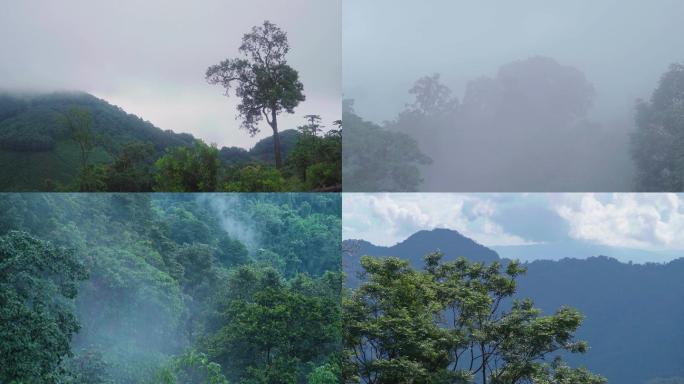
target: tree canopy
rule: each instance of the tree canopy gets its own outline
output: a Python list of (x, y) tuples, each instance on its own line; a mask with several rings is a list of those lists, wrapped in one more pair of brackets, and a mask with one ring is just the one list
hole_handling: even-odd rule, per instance
[(80, 329), (74, 307), (74, 301), (79, 283), (87, 277), (86, 269), (73, 252), (38, 239), (25, 232), (10, 231), (0, 237), (0, 340), (0, 381), (11, 383), (17, 382), (36, 383), (58, 383), (61, 363), (71, 355), (71, 339)]
[(582, 316), (578, 311), (567, 307), (560, 308), (554, 314), (542, 316), (529, 299), (510, 301), (516, 290), (516, 278), (525, 271), (518, 263), (511, 262), (503, 268), (498, 262), (487, 265), (469, 262), (463, 258), (453, 262), (441, 262), (442, 253), (436, 252), (425, 256), (425, 271), (414, 270), (407, 261), (392, 257), (381, 259), (364, 256), (362, 260), (366, 281), (343, 300), (343, 330), (345, 350), (345, 381), (369, 383), (469, 383), (475, 380), (480, 383), (556, 383), (563, 382), (599, 384), (606, 380), (581, 368), (573, 369), (563, 363), (559, 355), (549, 365), (547, 358), (560, 352), (586, 353), (587, 343), (574, 339), (574, 334), (581, 324)]
[(287, 64), (284, 56), (290, 51), (286, 33), (270, 21), (265, 21), (263, 25), (253, 27), (252, 31), (244, 35), (239, 51), (244, 58), (227, 59), (216, 65), (210, 66), (204, 75), (210, 84), (218, 84), (225, 87), (227, 96), (235, 82), (235, 95), (241, 99), (238, 110), (244, 128), (252, 135), (260, 131), (259, 124), (264, 118), (273, 130), (275, 162), (277, 168), (282, 167), (277, 116), (282, 112), (293, 113), (296, 106), (305, 99), (302, 83), (298, 80), (298, 72)]
[(423, 181), (421, 174), (422, 168), (431, 163), (431, 159), (420, 150), (415, 139), (404, 133), (391, 131), (371, 122), (365, 121), (354, 112), (352, 100), (346, 100), (343, 105), (343, 115), (344, 133), (342, 159), (343, 165), (342, 169), (345, 191), (417, 191)]
[(307, 383), (309, 379), (324, 380), (339, 369), (341, 330), (340, 216), (341, 203), (338, 194), (205, 194), (201, 196), (177, 194), (4, 194), (0, 200), (0, 283), (0, 383), (130, 384), (175, 383), (193, 384), (218, 383)]
[(682, 191), (684, 187), (684, 151), (682, 146), (684, 142), (684, 64), (673, 64), (668, 71), (661, 77), (658, 87), (653, 93), (650, 101), (638, 101), (636, 108), (636, 114), (635, 118), (637, 129), (632, 138), (632, 157), (636, 165), (637, 171), (635, 183), (637, 191)]

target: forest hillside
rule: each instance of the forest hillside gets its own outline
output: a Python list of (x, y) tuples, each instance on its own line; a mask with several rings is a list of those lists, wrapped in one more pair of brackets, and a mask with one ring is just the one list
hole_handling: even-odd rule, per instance
[(0, 303), (0, 323), (13, 325), (0, 329), (0, 383), (23, 382), (96, 384), (109, 383), (243, 383), (267, 382), (326, 383), (340, 369), (335, 358), (340, 351), (340, 197), (330, 194), (94, 194), (0, 194)]

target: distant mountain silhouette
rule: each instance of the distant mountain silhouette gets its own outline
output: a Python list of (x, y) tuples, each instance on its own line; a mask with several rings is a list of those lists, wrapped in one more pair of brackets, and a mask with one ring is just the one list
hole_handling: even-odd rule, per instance
[(411, 265), (416, 268), (421, 268), (423, 264), (423, 256), (438, 249), (445, 254), (445, 259), (452, 260), (462, 256), (470, 260), (489, 263), (499, 260), (498, 253), (462, 235), (458, 231), (447, 229), (435, 229), (416, 232), (405, 240), (390, 247), (378, 246), (363, 240), (345, 240), (344, 245), (348, 252), (343, 261), (343, 267), (348, 279), (348, 285), (354, 287), (358, 285), (357, 275), (361, 270), (360, 257), (366, 255), (381, 257), (388, 257), (392, 256), (411, 261)]
[(519, 245), (498, 246), (492, 247), (502, 258), (517, 259), (522, 261), (547, 260), (560, 260), (564, 258), (573, 258), (584, 259), (593, 256), (604, 254), (610, 254), (610, 256), (623, 262), (627, 262), (631, 261), (635, 263), (659, 262), (676, 259), (684, 256), (684, 252), (677, 250), (661, 250), (647, 251), (633, 248), (619, 247), (614, 247), (598, 244), (593, 244), (575, 240), (569, 239), (557, 242)]
[[(238, 147), (223, 147), (220, 151), (220, 158), (226, 165), (240, 165), (252, 162), (261, 162), (270, 164), (274, 164), (273, 136), (269, 136), (258, 141), (252, 148), (248, 150)], [(279, 137), (284, 161), (294, 148), (299, 138), (300, 132), (295, 129), (287, 129), (280, 132)]]
[[(544, 313), (550, 313), (564, 304), (579, 309), (586, 317), (577, 337), (589, 341), (590, 350), (587, 354), (565, 356), (573, 365), (584, 366), (607, 377), (610, 383), (623, 384), (647, 384), (649, 380), (659, 377), (684, 376), (684, 258), (661, 264), (650, 263), (642, 264), (623, 263), (611, 257), (579, 255), (582, 259), (539, 260), (526, 263), (528, 273), (519, 279), (517, 298), (530, 297)], [(366, 255), (381, 257), (394, 256), (407, 260), (415, 267), (423, 267), (422, 256), (437, 249), (444, 252), (446, 261), (462, 256), (470, 260), (489, 263), (498, 260), (505, 264), (509, 260), (500, 258), (496, 252), (452, 230), (436, 229), (429, 231), (420, 231), (391, 247), (377, 246), (363, 240), (346, 240), (343, 265), (349, 287), (356, 287), (361, 283), (357, 275), (360, 271), (359, 256)]]

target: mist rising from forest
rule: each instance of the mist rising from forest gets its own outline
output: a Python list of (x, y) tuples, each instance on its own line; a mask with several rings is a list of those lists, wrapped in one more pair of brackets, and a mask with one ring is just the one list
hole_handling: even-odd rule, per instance
[[(99, 284), (97, 278), (82, 282), (90, 288), (83, 287), (77, 299), (78, 317), (82, 325), (81, 331), (74, 336), (73, 347), (75, 351), (87, 351), (94, 346), (108, 345), (105, 358), (128, 365), (133, 369), (145, 369), (163, 364), (170, 356), (179, 354), (191, 347), (195, 336), (192, 330), (179, 326), (193, 316), (191, 306), (185, 302), (193, 300), (176, 284), (170, 281), (161, 272), (146, 265), (136, 264), (127, 268), (128, 272), (139, 275), (143, 283), (138, 289), (138, 294), (129, 296), (122, 300), (116, 297), (109, 297), (107, 301), (97, 294), (89, 296)], [(189, 195), (181, 198), (170, 194), (165, 198), (158, 199), (146, 197), (137, 200), (150, 200), (150, 206), (158, 208), (177, 205), (182, 209), (180, 216), (191, 214), (210, 226), (214, 221), (218, 222), (229, 238), (237, 240), (247, 248), (251, 258), (259, 245), (258, 236), (251, 223), (245, 222), (244, 210), (245, 199), (235, 193)], [(90, 218), (84, 217), (80, 222), (70, 222), (92, 242), (101, 237), (100, 229), (89, 225)], [(123, 316), (114, 318), (102, 315), (105, 307), (116, 307)], [(113, 231), (110, 235), (116, 238), (126, 238), (127, 227), (112, 227)], [(115, 257), (123, 264), (137, 256), (124, 251)], [(203, 238), (195, 239), (187, 238), (191, 241), (213, 241), (209, 233)], [(185, 210), (196, 204), (195, 211)], [(152, 377), (156, 372), (150, 371), (145, 374)], [(192, 231), (199, 229), (185, 224)], [(92, 256), (97, 258), (98, 246)], [(191, 221), (187, 216), (181, 219)], [(103, 244), (103, 248), (111, 245)], [(163, 258), (168, 256), (158, 255)], [(162, 296), (161, 291), (166, 291)]]
[(630, 155), (630, 135), (635, 129), (635, 107), (638, 99), (648, 99), (671, 64), (684, 61), (681, 51), (674, 49), (684, 29), (677, 15), (684, 13), (684, 4), (677, 1), (656, 2), (620, 1), (552, 3), (535, 0), (518, 2), (486, 1), (476, 3), (438, 0), (428, 3), (349, 0), (343, 9), (343, 87), (346, 98), (353, 99), (356, 114), (389, 130), (406, 133), (417, 141), (419, 149), (432, 159), (432, 164), (422, 167), (423, 183), (417, 189), (432, 191), (634, 191), (634, 165)]
[[(90, 271), (89, 279), (81, 282), (76, 300), (76, 314), (81, 327), (72, 339), (72, 351), (78, 356), (90, 356), (94, 351), (118, 380), (156, 376), (154, 368), (165, 364), (169, 357), (181, 353), (191, 345), (190, 336), (180, 325), (189, 315), (183, 304), (188, 298), (179, 286), (159, 266), (167, 255), (157, 253), (147, 245), (139, 243), (140, 239), (128, 232), (131, 228), (148, 222), (151, 208), (162, 199), (152, 199), (151, 195), (123, 195), (118, 199), (113, 195), (103, 195), (85, 194), (75, 200), (71, 194), (59, 194), (54, 197), (45, 194), (45, 214), (65, 226), (61, 245), (77, 251), (86, 262)], [(101, 222), (106, 216), (112, 221), (107, 227), (107, 235), (103, 236)], [(117, 201), (121, 205), (110, 204)]]
[(241, 210), (241, 200), (238, 194), (232, 193), (221, 193), (219, 194), (198, 194), (197, 199), (198, 203), (208, 205), (219, 221), (222, 227), (229, 236), (238, 240), (244, 244), (251, 253), (255, 251), (259, 246), (260, 242), (254, 228), (255, 223), (247, 218), (243, 217), (239, 217), (235, 214)]
[[(21, 335), (33, 332), (30, 321), (14, 320), (20, 336), (8, 336), (7, 345), (21, 345), (26, 351), (11, 357), (17, 361), (33, 361), (39, 353), (47, 363), (32, 363), (35, 369), (17, 374), (22, 380), (52, 371), (67, 383), (209, 383), (198, 355), (219, 366), (216, 375), (238, 383), (266, 371), (297, 378), (298, 383), (307, 382), (309, 374), (334, 375), (327, 355), (339, 351), (339, 294), (340, 198), (333, 194), (222, 194), (199, 196), (191, 194), (49, 194), (2, 194), (0, 202), (0, 240), (5, 264), (14, 267), (0, 282), (8, 292), (21, 292), (26, 279), (70, 281), (69, 264), (82, 268), (83, 276), (75, 282), (73, 302), (47, 285), (35, 291), (60, 304), (61, 316), (71, 316), (77, 328), (68, 334), (49, 313), (32, 313), (54, 328), (39, 331), (36, 343), (27, 346)], [(20, 264), (32, 251), (14, 251), (19, 248), (6, 242), (24, 238), (64, 248), (65, 255), (54, 254), (55, 277)], [(295, 328), (295, 338), (269, 352), (278, 356), (279, 371), (274, 372), (258, 339), (267, 331), (283, 334)], [(268, 314), (266, 295), (294, 313), (281, 323)], [(68, 344), (66, 351), (44, 341), (51, 337)], [(237, 317), (247, 305), (255, 317)], [(24, 303), (14, 299), (8, 308), (24, 308)], [(6, 378), (6, 371), (0, 371), (0, 382)], [(19, 276), (16, 284), (8, 275)], [(269, 325), (255, 326), (273, 320)]]

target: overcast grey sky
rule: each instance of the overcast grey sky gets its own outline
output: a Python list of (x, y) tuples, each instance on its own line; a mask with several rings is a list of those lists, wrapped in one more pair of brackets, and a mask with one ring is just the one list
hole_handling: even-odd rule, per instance
[(320, 114), (327, 125), (340, 117), (341, 78), (340, 73), (340, 13), (338, 0), (205, 0), (201, 1), (153, 0), (138, 1), (130, 0), (104, 1), (80, 0), (4, 0), (0, 14), (0, 88), (15, 90), (80, 90), (89, 92), (149, 121), (161, 128), (190, 133), (207, 141), (221, 145), (249, 147), (258, 140), (272, 134), (266, 124), (258, 136), (251, 139), (246, 131), (239, 130), (239, 121), (235, 121), (237, 98), (223, 96), (223, 89), (206, 83), (203, 76), (206, 68), (228, 57), (235, 57), (243, 34), (266, 19), (274, 22), (288, 33), (291, 50), (288, 57), (290, 65), (300, 72), (307, 100), (295, 110), (295, 114), (284, 116), (280, 127), (293, 128), (302, 123), (305, 114)]
[(597, 118), (611, 120), (618, 114), (631, 113), (636, 98), (648, 98), (662, 73), (666, 71), (670, 63), (684, 61), (681, 38), (684, 34), (684, 0), (575, 0), (569, 1), (523, 0), (518, 1), (490, 0), (467, 1), (461, 0), (345, 0), (343, 10), (343, 89), (345, 97), (354, 98), (356, 110), (365, 118), (379, 122), (393, 118), (409, 99), (407, 91), (417, 78), (437, 72), (442, 73), (443, 79), (461, 99), (467, 82), (482, 76), (494, 77), (499, 67), (509, 62), (539, 55), (548, 56), (565, 65), (571, 65), (581, 70), (596, 87), (595, 113)]

